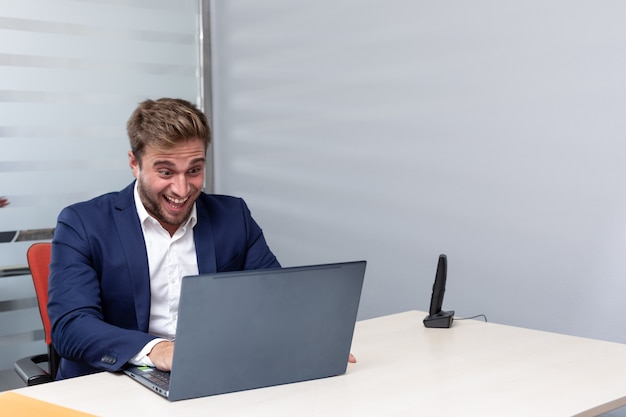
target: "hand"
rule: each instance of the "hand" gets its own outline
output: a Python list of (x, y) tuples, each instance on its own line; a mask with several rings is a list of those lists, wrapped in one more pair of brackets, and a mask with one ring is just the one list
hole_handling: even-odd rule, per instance
[(8, 199), (5, 197), (0, 197), (0, 208), (8, 205), (9, 203)]
[(357, 361), (355, 357), (354, 357), (352, 353), (349, 354), (348, 362), (351, 363), (356, 363)]
[(164, 341), (157, 343), (147, 355), (157, 369), (165, 371), (171, 371), (173, 359), (174, 346), (174, 342), (168, 341)]

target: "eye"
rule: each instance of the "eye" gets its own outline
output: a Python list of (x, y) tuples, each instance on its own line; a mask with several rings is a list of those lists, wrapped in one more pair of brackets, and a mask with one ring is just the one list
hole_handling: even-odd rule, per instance
[(188, 174), (194, 176), (200, 174), (202, 172), (202, 168), (200, 167), (194, 167), (188, 171)]
[(169, 170), (160, 170), (159, 169), (158, 174), (163, 177), (168, 177), (172, 175), (171, 171)]

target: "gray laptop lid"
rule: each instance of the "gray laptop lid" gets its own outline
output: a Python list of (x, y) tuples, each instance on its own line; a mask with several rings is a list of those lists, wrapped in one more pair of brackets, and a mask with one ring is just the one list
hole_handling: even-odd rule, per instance
[(177, 400), (224, 393), (327, 377), (345, 373), (356, 319), (366, 265), (365, 261), (265, 270), (256, 270), (183, 277), (173, 364), (170, 379), (169, 400)]

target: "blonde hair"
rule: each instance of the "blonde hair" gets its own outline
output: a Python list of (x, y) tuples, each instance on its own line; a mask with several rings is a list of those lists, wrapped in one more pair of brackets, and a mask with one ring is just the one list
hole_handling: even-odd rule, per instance
[(161, 98), (157, 100), (147, 100), (140, 103), (127, 122), (127, 130), (132, 151), (140, 164), (145, 146), (150, 146), (160, 150), (170, 149), (180, 143), (190, 139), (202, 139), (207, 150), (211, 140), (211, 133), (206, 116), (193, 104), (185, 100), (170, 98)]

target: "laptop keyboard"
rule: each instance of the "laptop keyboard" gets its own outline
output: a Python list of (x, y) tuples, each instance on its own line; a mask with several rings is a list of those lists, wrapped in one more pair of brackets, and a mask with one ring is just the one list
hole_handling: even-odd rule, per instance
[(143, 376), (150, 381), (164, 390), (167, 391), (169, 390), (170, 373), (156, 369), (154, 369), (149, 372), (144, 373)]

